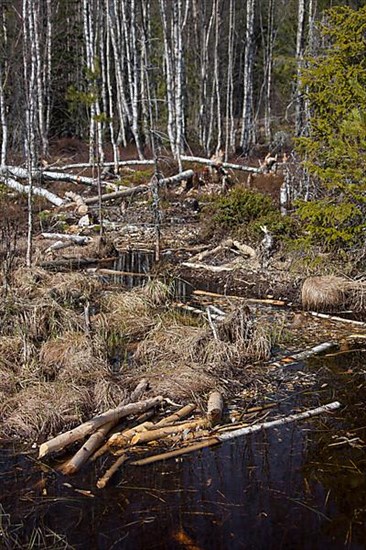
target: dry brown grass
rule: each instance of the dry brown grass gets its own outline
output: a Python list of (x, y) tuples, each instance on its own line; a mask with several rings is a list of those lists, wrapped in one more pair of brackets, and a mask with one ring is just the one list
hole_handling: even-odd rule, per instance
[[(256, 326), (248, 308), (243, 307), (237, 309), (223, 321), (216, 325), (216, 339), (210, 327), (194, 327), (171, 323), (167, 325), (162, 321), (139, 345), (134, 357), (140, 371), (147, 373), (156, 392), (167, 392), (169, 396), (179, 399), (190, 396), (192, 392), (201, 393), (216, 387), (221, 377), (231, 377), (235, 369), (242, 368), (251, 361), (268, 358), (270, 350), (270, 343), (268, 338), (262, 330)], [(245, 368), (241, 372), (245, 376)]]
[(108, 339), (111, 335), (129, 340), (140, 339), (156, 324), (158, 313), (146, 288), (138, 288), (128, 292), (111, 292), (101, 297), (101, 314), (95, 317), (93, 321), (104, 338)]
[(15, 372), (19, 367), (24, 359), (24, 348), (23, 341), (21, 337), (16, 335), (10, 335), (6, 336), (0, 336), (0, 365), (3, 364), (5, 365)]
[(59, 382), (40, 382), (31, 385), (21, 391), (8, 401), (7, 406), (3, 414), (3, 431), (7, 434), (16, 434), (28, 438), (37, 438), (40, 434), (45, 435), (57, 433), (61, 429), (63, 430), (82, 421), (86, 412), (90, 411), (92, 400), (89, 389)]
[(310, 277), (305, 280), (302, 287), (302, 304), (304, 309), (319, 311), (338, 311), (345, 308), (351, 308), (355, 313), (366, 312), (366, 282), (349, 280), (341, 277), (331, 276), (320, 276), (318, 277)]

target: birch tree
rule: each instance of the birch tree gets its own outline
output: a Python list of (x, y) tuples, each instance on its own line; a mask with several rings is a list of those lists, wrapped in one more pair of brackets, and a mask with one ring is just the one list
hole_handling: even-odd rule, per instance
[(244, 153), (248, 154), (253, 138), (253, 74), (254, 52), (254, 28), (255, 6), (255, 0), (247, 0), (246, 9), (246, 35), (244, 61), (243, 101), (241, 139), (240, 145)]
[(298, 0), (298, 22), (297, 27), (296, 50), (297, 73), (297, 77), (295, 101), (295, 132), (296, 136), (300, 136), (302, 134), (305, 125), (304, 120), (304, 100), (301, 88), (301, 76), (303, 64), (305, 45), (305, 6), (306, 0)]

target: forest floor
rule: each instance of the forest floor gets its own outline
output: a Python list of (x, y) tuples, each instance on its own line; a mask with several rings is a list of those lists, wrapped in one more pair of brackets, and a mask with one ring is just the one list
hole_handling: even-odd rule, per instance
[[(10, 222), (10, 230), (3, 235), (3, 253), (5, 259), (3, 273), (10, 285), (2, 297), (0, 380), (2, 434), (34, 440), (73, 426), (95, 413), (116, 405), (131, 392), (141, 377), (146, 377), (151, 385), (147, 397), (160, 394), (180, 404), (194, 399), (203, 407), (203, 401), (214, 388), (228, 399), (240, 399), (247, 407), (266, 403), (281, 388), (308, 385), (308, 380), (280, 375), (275, 362), (280, 357), (287, 357), (327, 341), (348, 349), (366, 333), (365, 327), (315, 317), (301, 309), (301, 285), (312, 270), (299, 261), (299, 255), (284, 253), (280, 242), (269, 258), (263, 256), (260, 244), (238, 241), (221, 231), (207, 233), (208, 219), (200, 212), (207, 197), (222, 193), (220, 182), (208, 181), (205, 185), (187, 190), (185, 182), (160, 196), (160, 260), (156, 261), (156, 226), (150, 195), (103, 204), (104, 235), (101, 240), (97, 206), (89, 207), (89, 224), (80, 225), (80, 216), (74, 209), (50, 209), (42, 199), (35, 202), (36, 222), (34, 241), (34, 268), (25, 270), (26, 198), (3, 193), (2, 208)], [(249, 186), (271, 195), (278, 204), (282, 174), (262, 174), (249, 180), (245, 173), (232, 176), (236, 185)], [(86, 148), (70, 139), (55, 145), (51, 164), (87, 161)], [(52, 250), (55, 240), (41, 236), (46, 232), (89, 237), (89, 243)], [(120, 176), (127, 187), (148, 183), (152, 170), (122, 168)], [(71, 189), (85, 199), (96, 191), (78, 184), (57, 182), (47, 187), (60, 195)], [(163, 163), (165, 177), (175, 173), (171, 160)], [(12, 240), (11, 230), (16, 228), (17, 240)], [(134, 158), (134, 151), (129, 151), (125, 158)], [(91, 175), (89, 170), (79, 171), (80, 175)]]

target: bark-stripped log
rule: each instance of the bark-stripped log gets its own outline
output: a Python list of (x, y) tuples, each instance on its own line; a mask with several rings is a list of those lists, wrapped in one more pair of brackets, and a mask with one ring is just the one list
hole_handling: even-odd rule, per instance
[[(61, 172), (57, 172), (45, 170), (35, 170), (31, 172), (34, 179), (38, 178), (41, 180), (57, 181), (70, 182), (88, 185), (89, 186), (97, 186), (97, 180), (93, 178), (89, 177), (72, 174), (66, 174)], [(13, 166), (8, 166), (1, 167), (0, 172), (2, 175), (15, 177), (21, 179), (29, 179), (29, 171), (21, 167)], [(102, 181), (101, 184), (106, 186), (110, 185), (110, 182)]]
[(170, 435), (174, 434), (181, 433), (187, 430), (191, 430), (207, 426), (207, 419), (199, 419), (192, 421), (183, 423), (178, 425), (168, 426), (162, 428), (151, 430), (141, 433), (137, 434), (132, 438), (131, 443), (133, 445), (145, 443), (162, 439)]
[(111, 409), (104, 413), (95, 417), (73, 429), (56, 437), (41, 445), (39, 451), (39, 458), (42, 458), (48, 454), (54, 452), (56, 452), (92, 433), (107, 422), (116, 421), (131, 414), (138, 414), (143, 412), (158, 405), (163, 401), (163, 397), (159, 396), (154, 398), (134, 403)]
[[(143, 165), (150, 166), (155, 166), (155, 160), (150, 160), (134, 159), (136, 160), (118, 161), (117, 163), (113, 162), (104, 162), (102, 167), (114, 167), (116, 163), (117, 165), (122, 167), (127, 166)], [(92, 166), (90, 163), (78, 163), (76, 164), (68, 164), (57, 168), (60, 170), (77, 169), (88, 168)]]
[(213, 425), (220, 421), (222, 417), (223, 411), (223, 398), (220, 392), (214, 391), (209, 396), (207, 407), (207, 414), (210, 424)]
[(172, 451), (152, 456), (139, 460), (131, 462), (132, 465), (140, 466), (148, 464), (196, 451), (200, 449), (215, 445), (222, 442), (241, 436), (246, 435), (270, 428), (313, 417), (318, 415), (336, 410), (341, 406), (339, 402), (334, 402), (329, 404), (307, 411), (272, 421), (265, 422), (224, 433), (195, 444)]
[[(147, 192), (150, 190), (150, 185), (146, 184), (128, 188), (123, 190), (105, 194), (101, 195), (101, 200), (104, 202), (117, 199), (135, 195)], [(194, 174), (193, 170), (187, 170), (174, 176), (164, 178), (159, 181), (159, 185), (165, 185), (167, 186), (181, 182), (182, 180), (186, 180), (192, 178)], [(95, 196), (96, 197), (91, 197), (84, 200), (85, 204), (89, 205), (97, 203), (99, 201), (99, 197)]]
[(84, 245), (91, 242), (93, 240), (91, 237), (87, 236), (82, 236), (69, 234), (57, 233), (42, 233), (41, 236), (46, 239), (55, 239), (60, 240), (71, 241), (75, 244), (80, 245)]
[[(118, 420), (113, 420), (105, 424), (98, 429), (95, 433), (91, 435), (85, 443), (73, 457), (63, 466), (62, 471), (65, 475), (70, 475), (75, 473), (80, 470), (80, 469), (96, 450), (102, 445), (111, 429), (117, 424)], [(131, 401), (135, 401), (140, 398), (148, 386), (148, 382), (146, 379), (142, 379), (130, 396)], [(122, 401), (121, 406), (126, 404), (127, 399)]]
[[(43, 188), (32, 185), (32, 194), (40, 196), (47, 199), (51, 203), (56, 206), (61, 206), (64, 204), (64, 200), (53, 193)], [(8, 187), (18, 192), (18, 193), (27, 194), (29, 193), (30, 186), (21, 184), (12, 178), (5, 176), (1, 176), (0, 181)]]
[(120, 456), (113, 464), (97, 482), (97, 487), (100, 489), (104, 488), (112, 477), (118, 470), (121, 466), (128, 458), (128, 456), (124, 454), (124, 455)]
[[(252, 166), (241, 165), (224, 162), (221, 164), (223, 168), (242, 171), (256, 173), (262, 173), (261, 168), (251, 167)], [(187, 162), (192, 162), (206, 165), (215, 166), (218, 164), (214, 160), (198, 157), (188, 156), (182, 155), (180, 160)]]

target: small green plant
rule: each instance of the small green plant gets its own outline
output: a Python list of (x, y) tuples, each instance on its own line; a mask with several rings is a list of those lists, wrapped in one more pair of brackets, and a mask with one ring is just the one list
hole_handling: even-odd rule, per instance
[(282, 216), (270, 196), (264, 194), (256, 191), (239, 188), (234, 188), (227, 196), (216, 198), (209, 203), (204, 213), (208, 221), (208, 231), (212, 233), (218, 229), (235, 233), (240, 237), (256, 240), (264, 236), (261, 227), (265, 225), (270, 232), (275, 236), (280, 238), (293, 237), (297, 234), (298, 228), (297, 221), (287, 216)]

